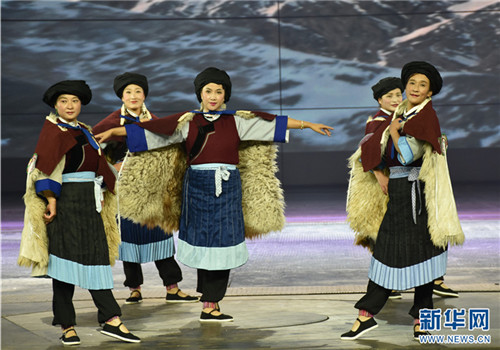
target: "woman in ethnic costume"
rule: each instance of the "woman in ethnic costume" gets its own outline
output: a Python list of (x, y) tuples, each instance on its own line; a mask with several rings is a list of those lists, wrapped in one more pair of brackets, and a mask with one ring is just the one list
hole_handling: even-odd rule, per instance
[[(90, 102), (92, 95), (89, 86), (82, 80), (67, 80), (52, 85), (44, 94), (43, 101), (56, 110), (56, 114), (51, 113), (45, 120), (34, 155), (30, 163), (25, 201), (27, 208), (19, 261), (21, 265), (32, 266), (40, 272), (47, 266), (47, 274), (53, 280), (53, 325), (60, 325), (63, 330), (62, 341), (63, 345), (76, 345), (81, 342), (75, 331), (76, 315), (72, 301), (75, 285), (88, 289), (98, 310), (98, 322), (104, 325), (100, 333), (128, 342), (140, 342), (139, 338), (129, 332), (120, 320), (121, 311), (112, 293), (113, 281), (110, 263), (114, 261), (114, 255), (119, 239), (110, 209), (104, 211), (103, 190), (114, 191), (115, 175), (90, 131), (90, 127), (77, 121), (82, 106)], [(44, 242), (35, 242), (40, 237), (45, 237)], [(44, 255), (48, 255), (48, 259), (37, 259)], [(45, 223), (40, 225), (42, 218)]]
[[(123, 261), (125, 277), (124, 285), (130, 289), (131, 293), (125, 304), (136, 304), (142, 302), (141, 286), (144, 282), (141, 263), (154, 261), (166, 290), (166, 301), (170, 303), (195, 302), (199, 299), (186, 294), (178, 288), (178, 284), (182, 279), (182, 272), (174, 257), (175, 250), (173, 235), (164, 231), (158, 226), (151, 228), (134, 222), (123, 216), (120, 216), (121, 243), (119, 247), (119, 260)], [(142, 122), (158, 118), (146, 108), (145, 102), (149, 89), (147, 78), (141, 74), (127, 72), (115, 77), (113, 87), (116, 94), (123, 102), (122, 107), (109, 115), (93, 128), (93, 132), (97, 134), (112, 128), (135, 122)], [(128, 153), (125, 137), (116, 137), (101, 145), (109, 161), (115, 166), (116, 170), (120, 171), (126, 157), (133, 156)], [(152, 176), (138, 177), (136, 181), (149, 182), (148, 186), (154, 186)], [(121, 208), (130, 202), (123, 201), (117, 207)], [(117, 196), (127, 196), (117, 189)]]
[[(402, 101), (402, 94), (404, 89), (400, 78), (394, 77), (388, 77), (382, 79), (372, 87), (373, 95), (374, 99), (379, 103), (380, 109), (374, 117), (369, 117), (366, 123), (365, 132), (365, 136), (361, 142), (362, 152), (366, 154), (371, 151), (362, 144), (375, 133), (380, 126), (384, 125), (384, 123), (392, 114)], [(458, 293), (444, 284), (444, 276), (434, 280), (433, 293), (445, 297), (458, 297)], [(383, 193), (387, 195), (387, 189), (389, 177), (384, 171), (385, 166), (383, 161), (377, 168), (371, 170), (378, 182)], [(389, 299), (402, 299), (401, 292), (392, 290)], [(377, 149), (380, 147), (377, 144)]]
[[(379, 103), (380, 109), (373, 117), (369, 117), (366, 123), (365, 130), (365, 135), (360, 144), (363, 153), (369, 152), (366, 146), (365, 142), (376, 133), (379, 128), (383, 126), (402, 101), (402, 94), (404, 89), (400, 78), (392, 77), (388, 77), (382, 79), (372, 87), (373, 95), (374, 99)], [(375, 168), (371, 170), (378, 182), (383, 193), (387, 195), (387, 189), (389, 178), (383, 171), (385, 167), (383, 163), (381, 163)]]
[[(383, 308), (392, 290), (403, 290), (415, 288), (414, 303), (409, 313), (414, 318), (414, 338), (418, 340), (420, 335), (429, 333), (420, 329), (420, 309), (433, 309), (432, 299), (434, 280), (444, 275), (446, 270), (448, 244), (463, 244), (464, 236), (458, 218), (446, 161), (445, 147), (436, 113), (432, 107), (431, 97), (438, 94), (442, 86), (442, 79), (436, 68), (427, 62), (409, 62), (403, 67), (401, 75), (407, 98), (398, 106), (393, 115), (384, 122), (350, 159), (351, 176), (347, 207), (349, 224), (356, 233), (356, 244), (373, 247), (367, 292), (354, 306), (359, 310), (359, 315), (350, 331), (341, 335), (342, 340), (353, 340), (378, 326), (373, 317)], [(369, 171), (378, 167), (381, 163), (389, 169), (388, 200)]]
[[(245, 243), (245, 235), (249, 235), (247, 224), (249, 216), (258, 215), (248, 209), (245, 196), (255, 194), (260, 197), (260, 204), (255, 205), (256, 212), (265, 207), (266, 201), (280, 201), (281, 192), (275, 192), (275, 198), (267, 198), (266, 187), (276, 186), (274, 171), (274, 158), (265, 158), (275, 155), (275, 151), (264, 144), (250, 144), (246, 151), (254, 156), (246, 156), (243, 165), (242, 150), (238, 151), (244, 143), (252, 140), (270, 142), (287, 142), (289, 128), (300, 129), (309, 128), (321, 134), (330, 136), (331, 127), (261, 112), (231, 111), (225, 109), (225, 103), (229, 101), (231, 94), (231, 80), (225, 71), (210, 67), (198, 74), (194, 80), (195, 92), (201, 106), (199, 110), (185, 112), (143, 123), (137, 123), (110, 130), (95, 136), (104, 142), (112, 136), (126, 136), (130, 151), (143, 151), (180, 143), (184, 143), (188, 167), (184, 175), (182, 195), (182, 209), (179, 227), (178, 258), (183, 264), (198, 269), (198, 290), (202, 295), (203, 308), (199, 322), (222, 322), (234, 320), (231, 316), (220, 312), (219, 302), (224, 297), (228, 283), (230, 270), (245, 264), (248, 258), (248, 252)], [(272, 169), (264, 183), (244, 175), (255, 168), (260, 172), (267, 173), (265, 167), (270, 164)], [(265, 223), (268, 216), (282, 216), (279, 210), (267, 210), (267, 217), (257, 224)], [(269, 225), (256, 235), (268, 232)]]
[[(384, 123), (393, 113), (402, 101), (402, 96), (404, 89), (400, 78), (394, 77), (385, 77), (371, 87), (374, 99), (378, 102), (380, 109), (374, 116), (370, 116), (366, 122), (365, 129), (365, 134), (360, 143), (363, 153), (369, 152), (364, 145), (365, 141), (372, 137), (379, 127), (385, 124)], [(376, 179), (382, 192), (387, 195), (389, 176), (384, 171), (385, 166), (382, 162), (380, 165), (370, 171)], [(401, 292), (392, 290), (389, 299), (401, 299), (402, 297)]]

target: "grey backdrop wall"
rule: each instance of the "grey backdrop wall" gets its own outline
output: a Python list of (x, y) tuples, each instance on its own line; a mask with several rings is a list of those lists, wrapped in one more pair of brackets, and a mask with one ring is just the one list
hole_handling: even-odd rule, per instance
[(378, 110), (369, 88), (384, 76), (399, 76), (401, 67), (410, 60), (426, 60), (437, 66), (444, 78), (444, 88), (433, 101), (443, 130), (451, 140), (449, 160), (453, 181), (497, 181), (500, 174), (497, 152), (500, 146), (499, 101), (499, 42), (498, 30), (500, 5), (497, 1), (143, 1), (2, 1), (2, 191), (23, 191), (26, 164), (33, 152), (44, 117), (51, 110), (40, 100), (43, 93), (52, 83), (67, 79), (85, 79), (93, 90), (93, 100), (83, 111), (79, 119), (92, 125), (122, 105), (112, 90), (113, 77), (126, 71), (136, 71), (148, 76), (150, 88), (147, 104), (149, 109), (160, 116), (198, 107), (191, 82), (199, 71), (210, 65), (225, 69), (233, 81), (233, 94), (227, 108), (261, 110), (335, 126), (334, 136), (330, 138), (318, 137), (310, 131), (292, 130), (291, 143), (280, 147), (280, 177), (285, 185), (330, 185), (347, 183), (346, 159), (355, 149), (363, 133), (366, 118)]

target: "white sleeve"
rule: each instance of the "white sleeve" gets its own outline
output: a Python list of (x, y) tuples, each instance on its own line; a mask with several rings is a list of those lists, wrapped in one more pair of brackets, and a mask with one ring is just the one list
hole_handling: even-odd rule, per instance
[(269, 121), (258, 117), (248, 119), (235, 115), (234, 117), (239, 137), (241, 141), (263, 141), (284, 142), (288, 142), (288, 130), (286, 129), (287, 117), (283, 116), (278, 116), (273, 120)]

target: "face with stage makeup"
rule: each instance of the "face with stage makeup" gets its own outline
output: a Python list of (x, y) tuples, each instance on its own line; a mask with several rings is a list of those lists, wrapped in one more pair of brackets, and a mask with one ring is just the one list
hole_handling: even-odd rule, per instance
[(399, 87), (394, 89), (381, 96), (378, 100), (378, 102), (381, 108), (386, 110), (390, 112), (394, 112), (398, 106), (402, 101), (402, 92)]
[(200, 93), (202, 106), (204, 112), (216, 111), (219, 110), (224, 103), (225, 95), (225, 91), (222, 84), (210, 83), (202, 87), (201, 94)]
[(416, 73), (411, 76), (408, 81), (405, 88), (406, 94), (408, 101), (408, 110), (424, 102), (427, 98), (432, 96), (432, 92), (430, 89), (430, 81), (428, 77), (424, 74)]
[(69, 122), (76, 121), (81, 111), (82, 102), (78, 96), (69, 94), (62, 94), (57, 97), (56, 103), (54, 107), (60, 117)]
[(142, 106), (145, 100), (145, 94), (143, 89), (141, 86), (134, 84), (129, 84), (124, 88), (122, 96), (122, 100), (126, 108), (131, 111), (138, 115), (140, 115), (142, 111)]

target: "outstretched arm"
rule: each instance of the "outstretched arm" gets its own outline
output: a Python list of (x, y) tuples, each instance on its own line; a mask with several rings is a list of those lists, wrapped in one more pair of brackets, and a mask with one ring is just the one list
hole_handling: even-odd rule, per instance
[(292, 118), (288, 118), (287, 130), (288, 129), (300, 129), (309, 128), (314, 131), (320, 134), (324, 135), (331, 136), (331, 130), (335, 129), (334, 128), (323, 124), (308, 122), (308, 121), (297, 120)]
[(96, 140), (99, 142), (105, 142), (109, 139), (114, 136), (126, 136), (127, 134), (126, 129), (123, 125), (123, 127), (118, 127), (110, 129), (96, 135), (95, 136)]

